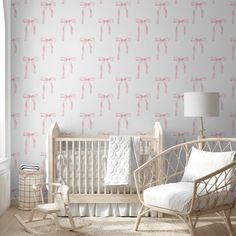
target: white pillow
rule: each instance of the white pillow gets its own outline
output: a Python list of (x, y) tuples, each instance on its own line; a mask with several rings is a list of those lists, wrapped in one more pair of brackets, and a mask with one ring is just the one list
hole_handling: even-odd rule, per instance
[[(193, 147), (192, 148), (191, 153), (189, 159), (189, 160), (185, 168), (183, 177), (182, 178), (182, 182), (194, 182), (195, 180), (213, 172), (233, 162), (234, 158), (235, 152), (231, 151), (232, 152), (210, 152), (199, 150)], [(215, 183), (214, 179), (211, 179), (213, 180), (209, 182), (209, 184), (213, 184)], [(223, 175), (219, 178), (223, 180), (224, 176)]]

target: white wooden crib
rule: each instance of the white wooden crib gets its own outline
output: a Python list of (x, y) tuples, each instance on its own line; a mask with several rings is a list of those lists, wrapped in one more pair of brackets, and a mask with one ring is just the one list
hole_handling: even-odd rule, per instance
[[(48, 133), (48, 169), (48, 182), (59, 182), (61, 177), (70, 188), (70, 203), (89, 204), (114, 204), (125, 203), (130, 204), (139, 202), (134, 186), (123, 186), (113, 187), (104, 185), (104, 180), (106, 172), (106, 164), (108, 150), (109, 138), (108, 136), (98, 136), (94, 137), (76, 136), (70, 137), (63, 135), (57, 123), (53, 123)], [(154, 128), (154, 135), (140, 135), (140, 156), (143, 163), (163, 150), (163, 131), (159, 122), (156, 122)], [(52, 200), (52, 195), (48, 197)]]

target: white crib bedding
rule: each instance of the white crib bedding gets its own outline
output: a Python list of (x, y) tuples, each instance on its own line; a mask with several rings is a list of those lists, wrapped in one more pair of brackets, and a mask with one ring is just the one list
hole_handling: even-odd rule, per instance
[[(98, 167), (98, 152), (96, 151), (86, 153), (82, 151), (78, 152), (77, 150), (73, 152), (71, 150), (58, 152), (58, 156), (60, 153), (65, 159), (62, 169), (62, 177), (65, 182), (70, 186), (71, 186), (73, 179), (72, 174), (73, 176), (72, 167), (75, 171), (75, 193), (92, 193), (92, 188), (96, 194), (99, 184), (100, 194), (104, 193), (104, 189), (108, 193), (119, 193), (123, 192), (128, 193), (136, 193), (136, 188), (127, 186), (125, 187), (117, 187), (105, 186), (104, 182), (106, 167), (106, 153), (100, 153), (101, 162), (100, 160), (99, 170)], [(107, 203), (108, 204), (100, 203), (82, 203), (71, 203), (70, 208), (74, 216), (89, 216), (91, 217), (96, 216), (100, 217), (117, 216), (137, 216), (138, 212), (140, 208), (140, 203), (119, 203), (115, 204)], [(57, 181), (60, 181), (61, 173), (60, 174), (61, 165), (59, 161), (57, 161)], [(148, 155), (142, 155), (142, 160), (148, 159)], [(80, 179), (78, 179), (79, 173), (81, 171)], [(86, 167), (85, 164), (86, 158), (87, 160)], [(100, 171), (100, 177), (97, 176)], [(85, 187), (85, 185), (85, 179), (87, 183)], [(91, 187), (93, 182), (93, 188)], [(156, 215), (154, 212), (154, 216)]]
[[(95, 151), (92, 153), (87, 152), (87, 153), (75, 151), (74, 152), (70, 151), (62, 151), (57, 153), (61, 155), (65, 158), (62, 170), (62, 177), (65, 182), (71, 187), (73, 179), (75, 177), (75, 193), (80, 193), (78, 192), (84, 193), (85, 189), (85, 180), (87, 180), (87, 193), (91, 193), (92, 185), (95, 192), (99, 185), (100, 191), (105, 187), (108, 192), (112, 191), (116, 191), (116, 187), (111, 187), (105, 186), (104, 181), (106, 170), (106, 154), (100, 155), (101, 160), (98, 166), (98, 153)], [(61, 164), (58, 160), (57, 165), (57, 180), (60, 180), (61, 174)], [(122, 189), (125, 189), (125, 193), (129, 193), (129, 191), (134, 193), (135, 187), (126, 186)], [(149, 155), (145, 154), (147, 155), (142, 155), (141, 159), (141, 163), (142, 163), (149, 158)], [(75, 176), (73, 177), (73, 170), (74, 170)], [(80, 176), (80, 179), (77, 177)]]

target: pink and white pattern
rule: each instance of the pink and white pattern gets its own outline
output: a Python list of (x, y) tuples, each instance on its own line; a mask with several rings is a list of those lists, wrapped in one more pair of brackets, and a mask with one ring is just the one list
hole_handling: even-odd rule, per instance
[(16, 54), (18, 50), (18, 46), (20, 39), (18, 38), (13, 38), (12, 37), (11, 42), (13, 49), (14, 53)]
[(34, 112), (36, 109), (36, 102), (38, 98), (38, 94), (26, 94), (23, 96), (24, 102), (24, 115), (27, 116), (29, 112), (30, 106), (31, 106)]
[(140, 116), (141, 112), (141, 108), (142, 104), (144, 104), (145, 110), (146, 111), (148, 111), (149, 107), (149, 99), (151, 98), (150, 94), (136, 94), (137, 104), (137, 116)]
[(36, 132), (24, 132), (23, 135), (25, 142), (25, 147), (24, 151), (25, 149), (24, 153), (27, 154), (28, 154), (28, 151), (31, 145), (35, 150), (36, 146), (37, 139), (38, 133)]
[(84, 60), (85, 58), (85, 48), (88, 47), (90, 56), (92, 54), (92, 50), (93, 46), (92, 45), (95, 40), (94, 38), (80, 38), (80, 42), (82, 43), (82, 50), (81, 59)]
[(171, 79), (167, 76), (163, 76), (165, 77), (156, 77), (155, 80), (157, 83), (156, 87), (157, 93), (157, 94), (156, 98), (159, 99), (160, 97), (160, 88), (161, 86), (164, 87), (164, 92), (167, 96), (168, 87), (168, 83), (170, 80)]
[(111, 110), (111, 99), (113, 98), (113, 94), (99, 94), (98, 97), (100, 101), (100, 116), (102, 116), (104, 111), (104, 103), (106, 103), (109, 111)]
[(117, 83), (118, 81), (117, 90), (117, 98), (120, 99), (121, 95), (121, 87), (124, 87), (125, 89), (126, 94), (128, 94), (129, 88), (128, 80), (129, 81), (131, 81), (131, 78), (127, 76), (128, 77), (120, 77), (116, 78)]
[(136, 61), (138, 62), (137, 69), (137, 79), (140, 79), (141, 77), (141, 69), (142, 65), (143, 65), (145, 69), (145, 73), (148, 74), (149, 68), (149, 61), (152, 59), (149, 57), (136, 57)]
[(52, 1), (41, 1), (42, 13), (42, 23), (45, 24), (46, 20), (46, 15), (48, 11), (50, 15), (49, 15), (52, 19), (54, 16), (54, 11), (56, 4), (56, 2)]
[[(11, 0), (11, 7), (11, 60), (11, 70), (8, 80), (11, 84), (11, 113), (7, 119), (11, 121), (12, 143), (12, 153), (19, 153), (19, 157), (12, 161), (13, 173), (12, 190), (17, 189), (18, 183), (14, 165), (24, 162), (39, 163), (43, 168), (45, 157), (45, 142), (46, 134), (52, 120), (57, 121), (68, 137), (76, 133), (92, 136), (101, 133), (119, 135), (149, 134), (153, 132), (153, 123), (158, 120), (163, 124), (165, 134), (176, 134), (172, 137), (166, 136), (166, 147), (173, 146), (177, 138), (179, 142), (196, 138), (199, 122), (193, 118), (183, 118), (183, 93), (189, 91), (215, 91), (220, 93), (220, 116), (212, 119), (211, 125), (206, 124), (207, 136), (223, 134), (229, 136), (235, 135), (234, 122), (236, 91), (236, 73), (234, 69), (236, 60), (236, 0), (145, 0), (74, 0), (41, 0), (37, 1), (21, 0)], [(28, 133), (37, 133), (35, 148), (31, 136), (22, 136), (25, 130)], [(147, 95), (147, 104), (144, 98), (136, 98), (136, 95)], [(109, 100), (98, 95), (112, 95)], [(25, 155), (25, 141), (27, 137), (27, 155)]]
[(36, 71), (36, 63), (38, 60), (38, 58), (36, 57), (24, 57), (23, 60), (25, 62), (24, 71), (24, 78), (27, 79), (28, 79), (29, 69), (30, 66), (32, 69), (32, 71), (35, 75)]
[(121, 18), (121, 12), (124, 12), (126, 18), (128, 18), (129, 13), (129, 9), (128, 11), (130, 4), (130, 2), (124, 1), (118, 1), (116, 2), (117, 12), (117, 23), (120, 24)]
[(39, 80), (42, 82), (42, 90), (43, 90), (42, 94), (42, 98), (45, 99), (47, 95), (46, 94), (46, 87), (49, 87), (50, 89), (50, 93), (53, 94), (54, 88), (54, 86), (56, 79), (55, 77), (43, 77)]
[(61, 19), (61, 21), (60, 21), (62, 24), (62, 41), (65, 41), (65, 39), (67, 32), (67, 28), (69, 28), (69, 32), (71, 36), (74, 34), (74, 27), (76, 26), (74, 26), (76, 22), (76, 19), (72, 18), (74, 19)]
[(80, 77), (80, 81), (82, 82), (81, 91), (81, 99), (84, 99), (85, 95), (85, 87), (89, 87), (89, 92), (91, 95), (93, 88), (93, 83), (95, 80), (95, 78), (93, 77)]
[(34, 37), (36, 33), (36, 24), (38, 23), (38, 19), (23, 19), (23, 22), (25, 26), (25, 34), (24, 38), (26, 42), (28, 39), (29, 30), (31, 30)]
[(80, 117), (82, 117), (82, 135), (86, 134), (85, 133), (86, 124), (88, 123), (88, 128), (91, 129), (92, 129), (93, 121), (93, 117), (96, 115), (93, 113), (80, 113)]
[(42, 59), (45, 60), (46, 48), (47, 47), (51, 48), (50, 49), (50, 53), (53, 54), (55, 42), (56, 42), (56, 38), (41, 38), (42, 46)]
[(74, 94), (61, 94), (61, 96), (60, 96), (62, 100), (62, 116), (64, 116), (65, 115), (66, 105), (68, 102), (70, 105), (70, 110), (73, 111), (74, 105), (74, 101), (76, 97), (76, 95)]
[(74, 61), (76, 61), (76, 58), (74, 57), (61, 57), (61, 59), (60, 59), (62, 62), (62, 79), (65, 79), (66, 67), (68, 66), (70, 70), (71, 75), (72, 74), (74, 69)]
[(204, 16), (204, 9), (206, 6), (207, 5), (205, 1), (195, 1), (191, 3), (191, 4), (193, 8), (193, 18), (192, 23), (194, 24), (196, 23), (197, 13), (198, 12), (200, 12), (200, 17), (203, 18)]

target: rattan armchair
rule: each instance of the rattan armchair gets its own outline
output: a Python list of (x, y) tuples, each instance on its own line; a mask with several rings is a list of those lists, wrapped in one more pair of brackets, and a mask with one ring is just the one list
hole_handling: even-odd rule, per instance
[[(216, 213), (224, 219), (229, 234), (233, 236), (233, 231), (230, 219), (231, 213), (235, 203), (235, 196), (236, 162), (234, 159), (234, 150), (236, 150), (236, 139), (232, 138), (210, 138), (202, 140), (196, 140), (176, 145), (166, 150), (141, 166), (134, 172), (135, 183), (139, 199), (142, 205), (135, 224), (134, 230), (138, 229), (141, 219), (144, 215), (152, 210), (162, 213), (173, 215), (178, 217), (187, 224), (190, 233), (194, 236), (196, 232), (195, 229), (199, 216), (210, 213)], [(227, 152), (232, 152), (232, 161), (224, 166), (220, 166), (217, 169), (197, 178), (193, 181), (184, 182), (183, 177), (191, 152), (193, 146), (201, 151), (212, 153), (219, 153), (223, 154)]]

